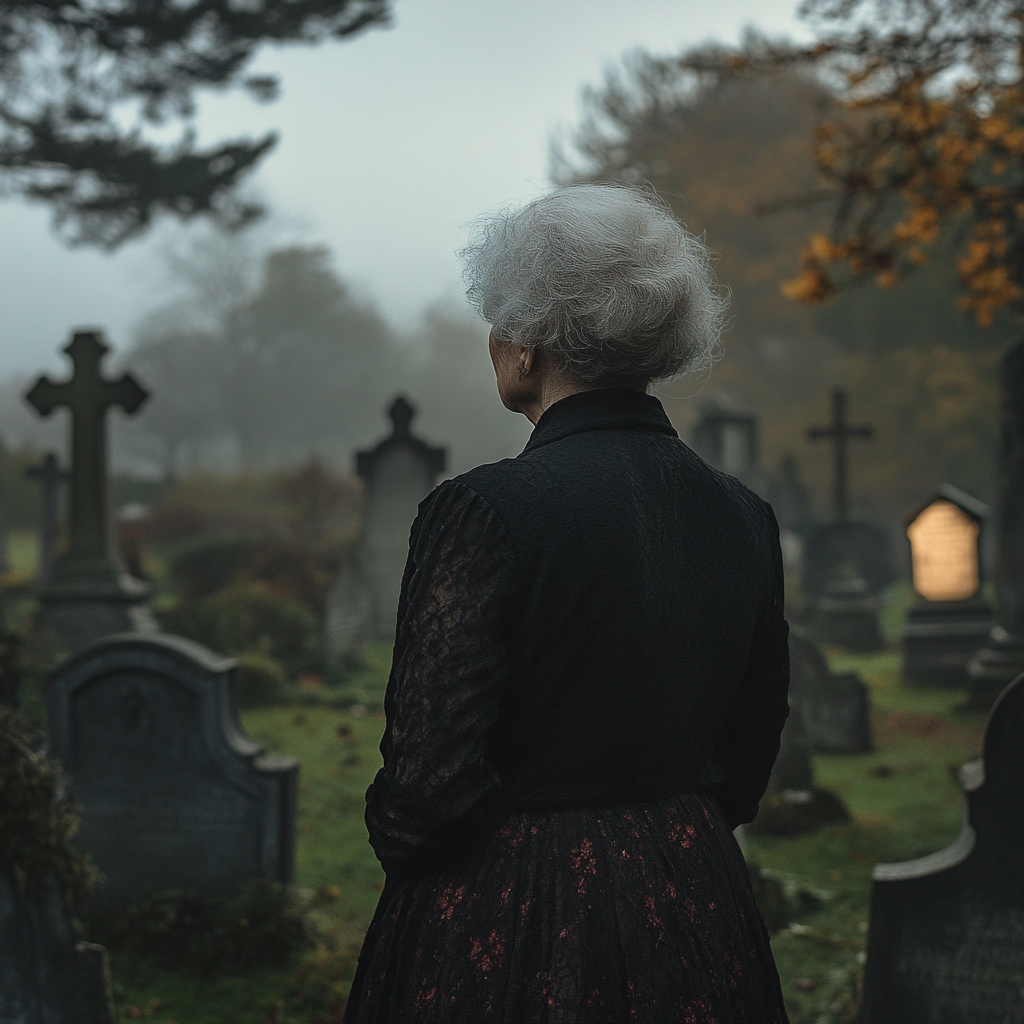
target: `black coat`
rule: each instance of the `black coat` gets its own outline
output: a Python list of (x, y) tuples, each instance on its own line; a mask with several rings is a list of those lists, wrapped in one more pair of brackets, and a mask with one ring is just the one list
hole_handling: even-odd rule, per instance
[(481, 467), (440, 485), (420, 506), (402, 588), (394, 662), (386, 698), (387, 727), (381, 747), (385, 763), (367, 794), (367, 821), (372, 843), (385, 868), (413, 867), (468, 840), (484, 815), (501, 808), (623, 805), (705, 788), (717, 796), (731, 825), (752, 819), (769, 777), (787, 712), (789, 662), (778, 529), (770, 506), (741, 484), (706, 464), (679, 440), (657, 398), (626, 390), (599, 390), (572, 395), (547, 409), (520, 457)]

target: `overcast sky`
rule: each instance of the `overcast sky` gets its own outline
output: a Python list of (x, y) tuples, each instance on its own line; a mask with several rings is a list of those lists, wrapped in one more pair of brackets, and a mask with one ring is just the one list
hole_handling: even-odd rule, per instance
[[(601, 81), (605, 67), (636, 45), (664, 53), (711, 38), (732, 41), (751, 23), (770, 33), (802, 34), (788, 0), (396, 0), (392, 27), (373, 30), (346, 43), (263, 52), (256, 67), (280, 74), (284, 93), (278, 102), (261, 107), (242, 96), (204, 99), (198, 125), (203, 141), (278, 128), (283, 139), (251, 181), (275, 215), (262, 233), (276, 243), (326, 243), (343, 278), (371, 298), (397, 327), (411, 326), (421, 308), (438, 299), (460, 296), (456, 250), (464, 237), (462, 226), (484, 209), (522, 200), (547, 185), (549, 138), (561, 127), (571, 128), (578, 118), (580, 87)], [(166, 297), (168, 286), (159, 253), (181, 230), (165, 227), (111, 255), (63, 248), (51, 234), (47, 210), (9, 201), (0, 206), (0, 376), (62, 365), (56, 353), (75, 325), (101, 326), (116, 348), (128, 346), (138, 318)]]

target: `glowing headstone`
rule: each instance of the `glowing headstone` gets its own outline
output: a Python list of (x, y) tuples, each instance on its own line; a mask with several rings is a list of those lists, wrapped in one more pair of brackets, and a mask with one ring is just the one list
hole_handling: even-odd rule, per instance
[(979, 521), (953, 501), (940, 497), (922, 510), (906, 529), (911, 546), (913, 581), (916, 592), (927, 601), (962, 601), (971, 598), (980, 591)]
[(903, 632), (904, 678), (908, 681), (931, 685), (967, 686), (967, 663), (985, 642), (992, 624), (992, 609), (982, 596), (981, 535), (989, 507), (954, 487), (945, 484), (908, 514), (905, 523), (911, 549), (913, 584), (919, 598), (908, 613)]

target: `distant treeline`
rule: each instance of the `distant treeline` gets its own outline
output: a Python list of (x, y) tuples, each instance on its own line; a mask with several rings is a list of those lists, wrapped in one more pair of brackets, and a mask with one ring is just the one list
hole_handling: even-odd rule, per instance
[[(321, 247), (288, 247), (254, 255), (244, 241), (210, 235), (173, 259), (182, 294), (144, 319), (132, 346), (119, 361), (149, 387), (152, 397), (136, 418), (114, 417), (114, 464), (144, 475), (171, 478), (199, 471), (248, 472), (297, 464), (314, 455), (344, 471), (350, 470), (353, 450), (374, 441), (391, 428), (383, 410), (398, 391), (407, 393), (420, 410), (413, 430), (450, 448), (450, 465), (457, 471), (517, 453), (529, 431), (498, 400), (487, 350), (485, 326), (462, 310), (437, 307), (425, 312), (417, 330), (406, 336), (395, 332), (371, 302), (355, 298), (331, 267), (328, 251)], [(62, 427), (38, 422), (20, 399), (25, 381), (10, 382), (0, 401), (0, 430), (14, 443), (32, 447), (61, 446)]]

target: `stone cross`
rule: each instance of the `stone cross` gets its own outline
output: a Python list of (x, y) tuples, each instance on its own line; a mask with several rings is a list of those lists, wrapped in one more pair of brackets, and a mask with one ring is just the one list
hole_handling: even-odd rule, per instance
[(807, 430), (808, 439), (814, 440), (825, 438), (832, 439), (834, 451), (834, 501), (836, 521), (845, 522), (848, 516), (848, 473), (847, 446), (849, 439), (865, 439), (873, 437), (874, 431), (871, 426), (851, 426), (846, 419), (846, 393), (841, 390), (835, 390), (832, 395), (833, 414), (831, 426), (812, 427)]
[(40, 464), (26, 467), (25, 472), (27, 478), (39, 480), (41, 487), (40, 552), (39, 581), (46, 581), (51, 576), (53, 552), (59, 533), (59, 523), (58, 510), (60, 484), (69, 479), (70, 473), (60, 467), (56, 454), (48, 451)]
[(58, 407), (69, 407), (72, 420), (72, 453), (69, 558), (109, 558), (110, 552), (106, 427), (106, 411), (112, 406), (119, 406), (130, 414), (138, 410), (149, 394), (128, 372), (115, 381), (103, 377), (100, 364), (109, 347), (104, 343), (99, 332), (75, 332), (70, 344), (64, 349), (73, 362), (74, 372), (70, 380), (56, 384), (43, 374), (24, 397), (41, 415), (48, 416)]

